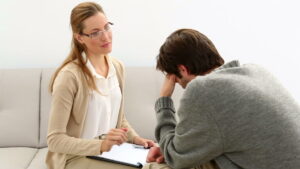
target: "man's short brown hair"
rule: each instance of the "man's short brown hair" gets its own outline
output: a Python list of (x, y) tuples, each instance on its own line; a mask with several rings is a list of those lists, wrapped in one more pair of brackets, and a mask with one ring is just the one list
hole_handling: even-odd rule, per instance
[(196, 75), (200, 75), (205, 73), (212, 69), (220, 66), (224, 64), (224, 60), (219, 54), (213, 43), (203, 34), (195, 30), (191, 29), (179, 29), (171, 34), (166, 40), (160, 49), (159, 54), (157, 57), (157, 64), (156, 68), (161, 71), (170, 74), (174, 74), (180, 78), (181, 78), (178, 68), (179, 65), (184, 65), (188, 70), (190, 74)]

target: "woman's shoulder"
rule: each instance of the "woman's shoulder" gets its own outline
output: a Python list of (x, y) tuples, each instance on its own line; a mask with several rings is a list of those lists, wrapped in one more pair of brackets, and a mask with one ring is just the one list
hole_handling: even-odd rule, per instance
[(77, 74), (82, 72), (82, 70), (79, 65), (77, 61), (78, 60), (73, 60), (75, 61), (72, 61), (66, 64), (60, 71), (61, 72), (69, 72), (73, 74)]
[(72, 61), (68, 63), (62, 68), (61, 69), (58, 73), (57, 76), (57, 78), (62, 79), (69, 79), (69, 81), (72, 81), (72, 79), (75, 81), (82, 80), (82, 79), (84, 76), (83, 72), (78, 63), (75, 59), (74, 61)]

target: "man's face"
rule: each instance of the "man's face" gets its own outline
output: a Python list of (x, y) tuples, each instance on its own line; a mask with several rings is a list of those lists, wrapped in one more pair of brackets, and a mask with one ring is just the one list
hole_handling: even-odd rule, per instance
[(181, 88), (184, 88), (185, 89), (188, 83), (196, 77), (196, 75), (194, 75), (190, 74), (186, 67), (182, 65), (181, 65), (177, 68), (179, 69), (179, 73), (180, 73), (182, 77), (180, 78), (176, 76), (176, 83), (177, 83), (183, 87)]
[(181, 88), (184, 88), (185, 89), (187, 85), (190, 81), (188, 78), (189, 77), (183, 76), (180, 78), (176, 76), (176, 83), (177, 83), (183, 87)]

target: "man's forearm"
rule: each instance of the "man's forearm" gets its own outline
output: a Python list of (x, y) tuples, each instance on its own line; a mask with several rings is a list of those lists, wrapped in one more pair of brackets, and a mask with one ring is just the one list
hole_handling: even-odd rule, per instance
[(155, 108), (157, 120), (157, 126), (155, 131), (155, 135), (158, 142), (160, 142), (160, 139), (165, 135), (172, 133), (174, 133), (174, 130), (176, 126), (175, 111), (175, 110), (172, 99), (169, 97), (161, 97), (156, 101)]

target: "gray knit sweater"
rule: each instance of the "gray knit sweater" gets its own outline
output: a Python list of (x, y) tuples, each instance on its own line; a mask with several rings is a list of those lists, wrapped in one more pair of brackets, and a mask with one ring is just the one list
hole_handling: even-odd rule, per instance
[(181, 99), (178, 111), (178, 123), (175, 118), (175, 110), (173, 104), (172, 99), (168, 97), (161, 97), (156, 102), (155, 108), (158, 122), (155, 133), (157, 140), (165, 157), (167, 164), (174, 168), (187, 168), (194, 167), (214, 159), (221, 169), (300, 169), (300, 107), (290, 95), (271, 74), (262, 68), (256, 65), (244, 65), (240, 66), (238, 61), (233, 61), (224, 65), (206, 76), (199, 76), (189, 83)]

